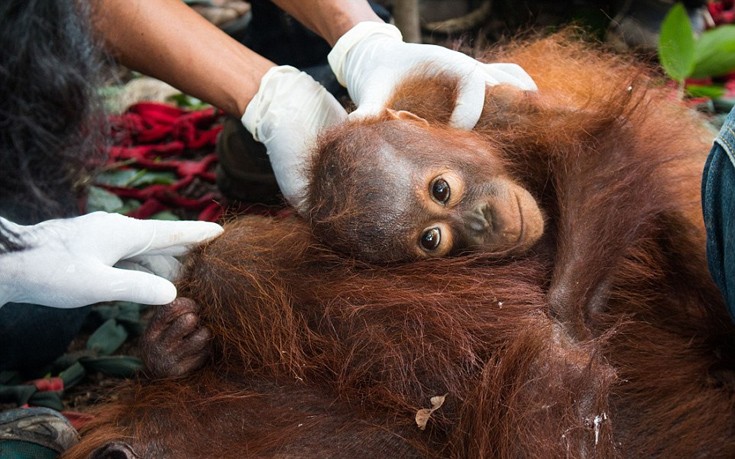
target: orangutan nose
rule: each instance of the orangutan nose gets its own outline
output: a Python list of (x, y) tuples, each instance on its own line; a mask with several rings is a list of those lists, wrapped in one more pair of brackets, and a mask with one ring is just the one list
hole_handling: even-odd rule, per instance
[(480, 237), (482, 236), (492, 229), (491, 220), (491, 213), (488, 205), (485, 204), (476, 206), (472, 211), (464, 213), (463, 219), (469, 235), (475, 237)]

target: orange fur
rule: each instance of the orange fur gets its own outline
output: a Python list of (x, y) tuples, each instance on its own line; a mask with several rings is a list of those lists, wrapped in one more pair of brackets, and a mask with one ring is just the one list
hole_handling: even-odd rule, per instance
[[(128, 442), (143, 457), (674, 457), (735, 456), (733, 330), (720, 296), (707, 274), (698, 199), (700, 168), (708, 146), (698, 120), (653, 86), (646, 70), (558, 37), (506, 50), (490, 59), (519, 62), (539, 83), (539, 94), (524, 94), (505, 87), (490, 88), (478, 134), (495, 144), (518, 178), (536, 193), (549, 217), (549, 226), (540, 246), (521, 257), (506, 259), (477, 255), (377, 266), (344, 257), (319, 242), (305, 222), (295, 219), (242, 218), (227, 224), (224, 236), (196, 250), (189, 258), (179, 291), (203, 305), (202, 320), (214, 333), (212, 358), (201, 372), (180, 380), (132, 382), (117, 400), (99, 408), (97, 420), (66, 458), (83, 458), (108, 441)], [(421, 431), (413, 421), (417, 410), (430, 407), (430, 397), (446, 394), (446, 400)], [(424, 110), (399, 91), (404, 109)], [(434, 126), (431, 132), (453, 132), (448, 127)]]

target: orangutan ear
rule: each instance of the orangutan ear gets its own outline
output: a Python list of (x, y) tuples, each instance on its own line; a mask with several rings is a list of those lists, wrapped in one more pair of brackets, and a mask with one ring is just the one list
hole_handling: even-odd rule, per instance
[(404, 110), (398, 110), (398, 111), (388, 108), (386, 110), (389, 116), (389, 118), (399, 120), (405, 120), (417, 122), (424, 125), (428, 126), (429, 124), (427, 120), (411, 112)]

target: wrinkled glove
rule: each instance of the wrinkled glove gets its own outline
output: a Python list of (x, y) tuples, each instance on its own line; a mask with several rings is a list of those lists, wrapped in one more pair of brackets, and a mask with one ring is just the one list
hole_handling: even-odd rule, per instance
[[(167, 304), (176, 298), (176, 288), (170, 281), (178, 272), (178, 262), (173, 257), (185, 254), (192, 245), (214, 238), (222, 232), (221, 226), (211, 222), (139, 220), (112, 213), (96, 212), (75, 218), (50, 220), (31, 226), (22, 226), (1, 218), (4, 229), (14, 233), (14, 237), (25, 249), (0, 255), (0, 306), (8, 302), (31, 303), (60, 308), (72, 308), (104, 301), (128, 301), (149, 304)], [(119, 269), (122, 265), (142, 270)]]
[(323, 129), (341, 122), (347, 118), (347, 112), (328, 91), (307, 74), (289, 66), (278, 66), (270, 69), (262, 79), (257, 93), (248, 105), (242, 118), (242, 123), (255, 139), (265, 145), (278, 183), (281, 191), (290, 204), (299, 210), (304, 211), (303, 203), (307, 181), (305, 166), (311, 149), (315, 146), (317, 136)]
[(470, 130), (476, 125), (483, 110), (486, 85), (505, 83), (514, 85), (523, 90), (537, 90), (536, 85), (530, 76), (518, 65), (507, 63), (484, 64), (464, 54), (440, 46), (424, 44), (411, 44), (403, 42), (400, 31), (390, 24), (375, 22), (360, 22), (339, 39), (328, 57), (330, 65), (340, 83), (346, 87), (357, 108), (349, 118), (365, 117), (378, 114), (384, 109), (398, 84), (406, 78), (427, 71), (460, 76), (458, 99), (450, 121), (453, 126)]

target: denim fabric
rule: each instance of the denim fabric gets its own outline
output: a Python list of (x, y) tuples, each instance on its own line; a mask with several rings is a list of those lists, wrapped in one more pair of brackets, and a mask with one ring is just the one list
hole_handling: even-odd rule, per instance
[(702, 197), (704, 217), (707, 234), (707, 254), (710, 273), (724, 296), (731, 317), (735, 320), (735, 108), (727, 117), (711, 150), (705, 166), (702, 184)]

